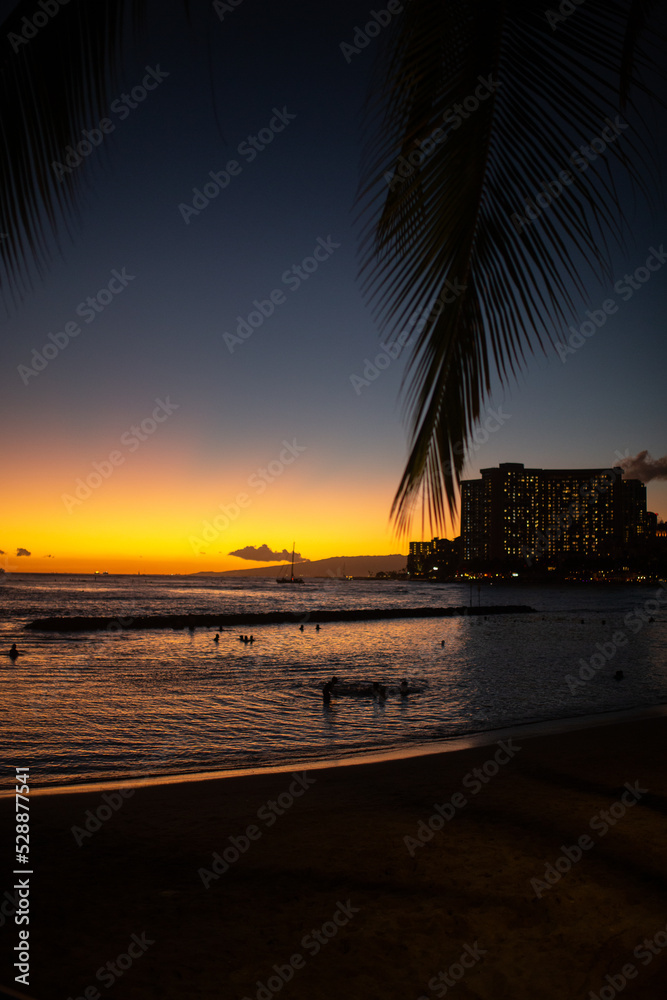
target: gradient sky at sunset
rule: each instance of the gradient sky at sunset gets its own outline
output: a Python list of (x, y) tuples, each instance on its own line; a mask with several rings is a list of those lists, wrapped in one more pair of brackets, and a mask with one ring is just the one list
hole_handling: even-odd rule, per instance
[[(169, 74), (127, 118), (110, 112), (116, 128), (90, 156), (100, 168), (91, 175), (79, 231), (23, 305), (5, 315), (2, 403), (4, 418), (2, 564), (7, 570), (170, 572), (242, 568), (255, 565), (227, 554), (246, 545), (296, 548), (308, 558), (408, 551), (390, 530), (389, 509), (407, 454), (399, 397), (403, 360), (395, 361), (357, 395), (351, 381), (379, 351), (377, 330), (360, 292), (354, 203), (363, 137), (360, 121), (378, 40), (347, 62), (340, 49), (369, 18), (369, 5), (352, 0), (320, 6), (300, 0), (275, 6), (246, 0), (221, 17), (206, 3), (190, 28), (176, 0), (157, 6), (148, 23), (159, 26), (136, 44), (118, 93), (140, 83), (148, 66)], [(666, 266), (624, 302), (609, 284), (588, 288), (592, 309), (612, 296), (619, 311), (563, 365), (555, 350), (532, 361), (520, 385), (492, 400), (507, 415), (502, 427), (471, 455), (467, 475), (508, 460), (540, 467), (609, 467), (621, 456), (647, 449), (656, 457), (665, 454), (667, 342), (665, 336)], [(616, 256), (616, 278), (643, 265), (651, 249), (667, 243), (667, 212), (629, 207), (631, 249)], [(187, 224), (178, 209), (233, 158), (242, 168), (223, 191)], [(18, 366), (32, 364), (31, 352), (73, 321), (82, 329), (38, 375), (22, 379)], [(224, 336), (277, 288), (275, 311), (247, 339), (230, 347)], [(237, 152), (240, 143), (277, 120), (278, 111), (288, 122), (255, 157)], [(76, 307), (112, 282), (118, 294), (87, 324)], [(110, 473), (81, 503), (71, 502), (77, 482), (94, 471), (94, 462)], [(648, 484), (648, 507), (667, 519), (667, 482)], [(302, 281), (292, 271), (319, 246), (317, 268)], [(228, 527), (203, 533), (221, 510)], [(411, 537), (422, 536), (418, 519)]]

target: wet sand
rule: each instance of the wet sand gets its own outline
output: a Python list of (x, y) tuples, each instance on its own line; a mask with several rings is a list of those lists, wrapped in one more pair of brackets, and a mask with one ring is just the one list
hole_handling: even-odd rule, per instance
[[(137, 787), (128, 797), (99, 790), (32, 798), (30, 942), (33, 955), (30, 989), (17, 988), (5, 957), (17, 941), (17, 929), (9, 918), (0, 928), (5, 945), (1, 981), (41, 1000), (72, 997), (153, 998), (351, 1000), (373, 997), (400, 1000), (449, 996), (490, 1000), (597, 997), (664, 998), (667, 963), (667, 778), (665, 766), (667, 718), (622, 721), (559, 734), (503, 736), (503, 743), (398, 760), (289, 773), (271, 773)], [(0, 801), (5, 888), (11, 888), (11, 801)]]

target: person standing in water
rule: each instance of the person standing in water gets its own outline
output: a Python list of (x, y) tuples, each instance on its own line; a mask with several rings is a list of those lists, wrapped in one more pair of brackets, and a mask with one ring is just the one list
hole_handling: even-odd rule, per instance
[(386, 687), (378, 682), (373, 682), (371, 692), (374, 699), (377, 699), (378, 703), (382, 703), (386, 701), (387, 693)]
[(338, 677), (333, 676), (331, 680), (326, 683), (323, 687), (323, 700), (324, 704), (329, 704), (331, 699), (331, 694), (335, 685), (338, 681)]

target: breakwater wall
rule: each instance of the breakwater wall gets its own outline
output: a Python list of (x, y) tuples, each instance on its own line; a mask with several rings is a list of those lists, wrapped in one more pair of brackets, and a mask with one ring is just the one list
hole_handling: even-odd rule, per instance
[(214, 627), (220, 629), (252, 625), (318, 623), (466, 616), (488, 616), (502, 614), (533, 613), (535, 609), (522, 605), (512, 606), (491, 605), (474, 607), (373, 608), (363, 609), (319, 609), (310, 611), (288, 612), (283, 611), (206, 614), (181, 614), (104, 617), (78, 616), (65, 617), (61, 616), (34, 620), (25, 626), (27, 630), (61, 632), (72, 632), (106, 630), (171, 629), (177, 630), (193, 627)]

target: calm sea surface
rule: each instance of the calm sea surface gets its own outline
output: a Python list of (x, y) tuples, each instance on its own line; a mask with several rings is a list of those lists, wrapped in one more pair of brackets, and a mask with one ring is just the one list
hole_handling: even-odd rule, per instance
[[(45, 576), (9, 574), (0, 583), (0, 748), (9, 765), (27, 765), (38, 785), (281, 764), (311, 758), (336, 758), (360, 751), (390, 749), (515, 724), (667, 703), (667, 603), (657, 605), (655, 586), (530, 588), (492, 585), (472, 589), (473, 604), (528, 604), (537, 610), (532, 615), (323, 624), (318, 632), (305, 616), (315, 609), (468, 605), (472, 593), (467, 586), (392, 582), (316, 580), (294, 589), (268, 581), (220, 577)], [(276, 610), (294, 611), (295, 623), (253, 627), (254, 644), (240, 643), (237, 630), (223, 631), (215, 644), (215, 629), (102, 632), (59, 634), (24, 631), (26, 621), (51, 615), (106, 615), (127, 618), (150, 613), (203, 613)], [(585, 684), (572, 691), (566, 679), (598, 652), (598, 643), (612, 655)], [(341, 688), (328, 707), (322, 703), (322, 683), (336, 673)], [(367, 691), (374, 680), (388, 686), (387, 701), (378, 704)], [(5, 654), (13, 641), (24, 654), (14, 664)], [(652, 623), (625, 617), (647, 607)], [(407, 677), (412, 693), (402, 700), (397, 687)], [(625, 673), (621, 682), (612, 677), (618, 669)]]

